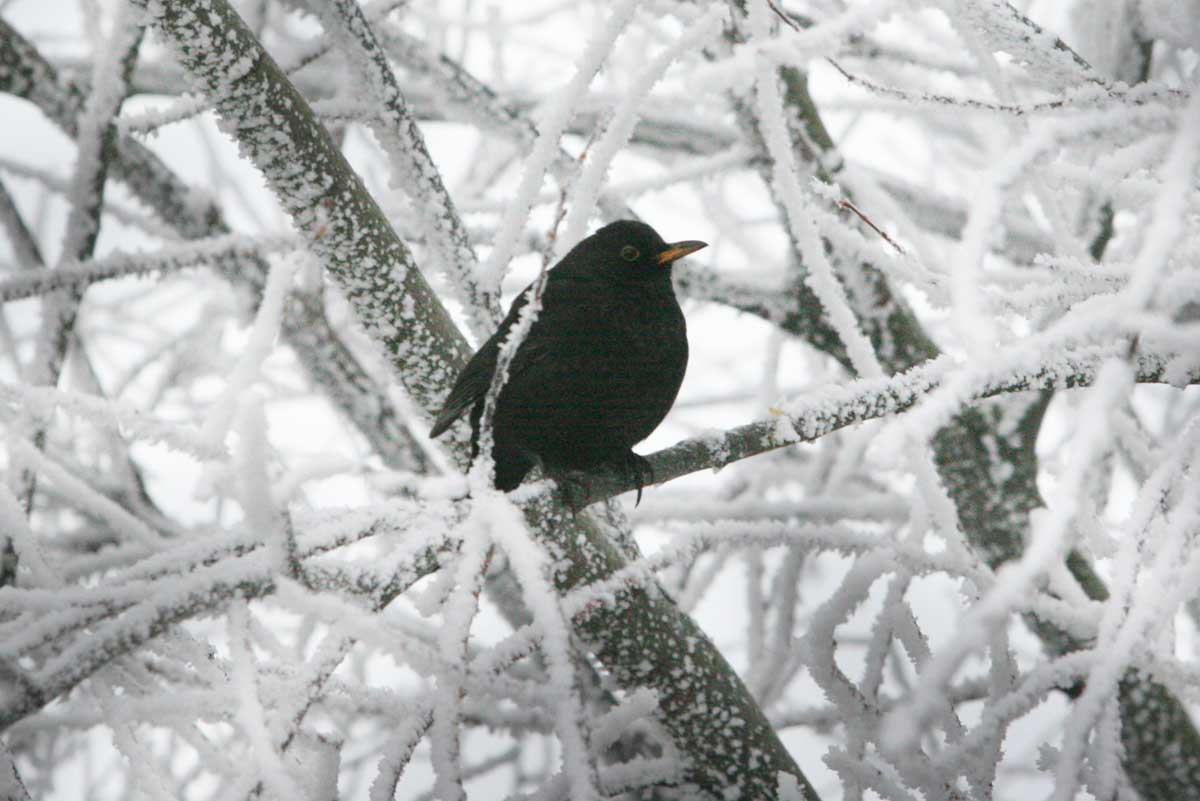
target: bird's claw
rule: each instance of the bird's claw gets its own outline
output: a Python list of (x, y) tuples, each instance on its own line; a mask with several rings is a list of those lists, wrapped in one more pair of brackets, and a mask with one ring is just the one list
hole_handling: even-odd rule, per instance
[[(644, 487), (656, 484), (654, 471), (648, 459), (630, 450), (610, 462), (600, 465), (598, 469), (611, 471), (624, 480), (633, 482), (636, 487), (635, 507), (640, 504)], [(557, 483), (565, 503), (574, 513), (584, 508), (594, 476), (589, 471), (567, 470), (556, 470), (549, 473)]]
[(625, 457), (625, 466), (626, 477), (632, 478), (636, 485), (635, 509), (640, 503), (644, 487), (655, 483), (654, 471), (648, 459), (630, 450)]

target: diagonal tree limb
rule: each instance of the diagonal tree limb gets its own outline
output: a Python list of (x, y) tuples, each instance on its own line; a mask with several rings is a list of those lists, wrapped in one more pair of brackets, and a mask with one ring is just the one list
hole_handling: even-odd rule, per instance
[[(422, 408), (433, 409), (449, 388), (453, 369), (464, 363), (469, 351), (450, 318), (421, 273), (410, 251), (395, 235), (386, 218), (306, 104), (230, 7), (219, 2), (202, 15), (181, 4), (170, 3), (148, 9), (157, 26), (175, 46), (181, 62), (211, 93), (225, 132), (237, 140), (245, 156), (260, 169), (269, 185), (318, 259), (346, 294), (367, 334), (391, 357), (397, 377)], [(199, 48), (196, 35), (221, 44)], [(288, 112), (294, 106), (303, 112)]]
[[(285, 307), (284, 338), (295, 351), (314, 385), (322, 387), (342, 412), (374, 446), (386, 465), (422, 473), (428, 471), (428, 459), (394, 404), (377, 389), (376, 383), (333, 329), (319, 295), (293, 295)], [(194, 239), (226, 235), (230, 232), (217, 205), (182, 183), (151, 151), (129, 137), (119, 137), (113, 172), (143, 202), (184, 237)], [(0, 17), (0, 89), (31, 101), (50, 119), (73, 137), (77, 131), (77, 120), (84, 98), (77, 88), (62, 82), (54, 69), (27, 40)], [(266, 282), (267, 267), (261, 259), (235, 263), (218, 260), (214, 263), (234, 286), (246, 286), (257, 297)]]
[(480, 340), (491, 334), (501, 319), (499, 299), (495, 292), (480, 285), (476, 270), (477, 262), (464, 225), (429, 153), (422, 135), (372, 28), (358, 3), (351, 0), (332, 0), (317, 5), (318, 13), (331, 38), (349, 55), (350, 64), (367, 87), (369, 96), (377, 112), (370, 125), (389, 158), (395, 181), (405, 188), (423, 224), (430, 253), (452, 279), (452, 285), (467, 307), (471, 330)]
[[(461, 65), (443, 54), (431, 52), (426, 44), (407, 34), (394, 25), (384, 24), (378, 31), (379, 40), (391, 57), (408, 68), (409, 72), (426, 78), (434, 87), (434, 97), (426, 102), (426, 108), (416, 110), (426, 119), (430, 115), (441, 116), (440, 106), (447, 108), (447, 117), (468, 119), (511, 140), (525, 148), (532, 147), (537, 137), (537, 129), (529, 115), (531, 109), (504, 101), (486, 84), (476, 78)], [(579, 168), (579, 160), (560, 147), (548, 171), (563, 187), (573, 179)], [(602, 195), (599, 205), (602, 214), (610, 220), (636, 218), (631, 209), (618, 199)], [(599, 122), (592, 120), (579, 123), (571, 130), (583, 136), (589, 136)]]
[(7, 745), (0, 741), (0, 801), (31, 801), (31, 797), (20, 775)]
[[(153, 21), (174, 44), (183, 66), (205, 85), (220, 113), (224, 129), (238, 140), (245, 155), (257, 166), (333, 279), (340, 285), (368, 333), (385, 349), (407, 391), (427, 413), (435, 409), (467, 355), (465, 343), (386, 220), (298, 94), (228, 4), (213, 1), (201, 17), (182, 1), (156, 4)], [(711, 642), (656, 588), (634, 588), (596, 614), (583, 634), (597, 646), (596, 652), (623, 685), (651, 687), (658, 692), (663, 724), (689, 759), (686, 779), (717, 798), (734, 790), (744, 797), (769, 798), (776, 795), (780, 771), (795, 776), (813, 799), (817, 797), (738, 677)], [(558, 506), (529, 507), (527, 515), (546, 546), (561, 550), (566, 566), (555, 579), (560, 590), (609, 575), (625, 561), (616, 548), (586, 517), (575, 517)], [(711, 726), (714, 711), (739, 722), (739, 726)], [(697, 681), (680, 681), (690, 670), (699, 670)], [(653, 637), (652, 654), (647, 651), (647, 637)], [(191, 44), (199, 40), (210, 44), (203, 49)]]

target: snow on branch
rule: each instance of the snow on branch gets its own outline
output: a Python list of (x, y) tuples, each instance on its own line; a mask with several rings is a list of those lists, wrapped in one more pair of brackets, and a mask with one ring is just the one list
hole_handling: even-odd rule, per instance
[[(182, 62), (211, 96), (223, 122), (267, 180), (318, 257), (342, 287), (367, 331), (394, 358), (398, 376), (423, 407), (431, 411), (450, 385), (442, 365), (463, 363), (465, 346), (440, 301), (433, 294), (412, 258), (411, 251), (397, 238), (371, 196), (295, 90), (231, 8), (221, 2), (202, 15), (170, 3), (152, 8), (154, 20), (174, 43)], [(283, 128), (282, 134), (261, 121), (273, 119)], [(201, 39), (219, 47), (198, 46)]]
[(94, 283), (123, 277), (176, 272), (181, 270), (215, 266), (230, 273), (239, 271), (239, 263), (249, 258), (298, 248), (302, 241), (296, 236), (285, 236), (258, 240), (241, 235), (231, 234), (167, 248), (154, 253), (140, 254), (114, 252), (101, 258), (61, 265), (54, 269), (26, 272), (0, 280), (0, 301), (7, 302), (41, 295), (67, 287), (79, 291)]
[[(799, 443), (815, 441), (843, 428), (881, 418), (900, 415), (919, 404), (947, 378), (956, 374), (952, 359), (942, 357), (895, 377), (863, 380), (827, 388), (786, 401), (773, 411), (774, 417), (683, 442), (649, 455), (656, 481), (666, 482), (699, 470), (719, 468), (736, 461)], [(959, 398), (963, 404), (1011, 393), (1050, 388), (1066, 389), (1090, 386), (1105, 355), (1119, 353), (1117, 349), (1086, 349), (1066, 353), (1041, 365), (1015, 367), (1011, 372), (990, 372)], [(578, 496), (582, 506), (634, 489), (633, 483), (610, 476), (599, 476), (588, 479), (586, 492)], [(1144, 383), (1173, 383), (1177, 378), (1168, 378), (1170, 359), (1141, 354), (1135, 380)], [(1200, 382), (1200, 373), (1193, 372), (1183, 382), (1189, 384)]]
[[(15, 3), (0, 22), (0, 90), (7, 94), (0, 172), (0, 411), (0, 796), (47, 798), (81, 775), (96, 798), (542, 798), (967, 799), (1200, 797), (1200, 737), (1190, 709), (1200, 690), (1195, 630), (1200, 274), (1195, 21), (1118, 0), (1034, 3), (757, 0), (734, 4), (335, 2), (314, 6), (144, 0), (47, 29)], [(504, 303), (598, 221), (643, 218), (669, 239), (700, 238), (711, 245), (673, 268), (690, 336), (687, 378), (666, 422), (643, 444), (656, 480), (637, 509), (624, 479), (603, 472), (528, 483), (506, 497), (464, 477), (468, 443), (429, 441), (427, 424), (469, 352), (458, 325), (481, 342)], [(64, 356), (53, 387), (36, 382), (51, 344)], [(69, 326), (55, 323), (53, 295), (77, 298)]]
[(366, 85), (365, 94), (370, 106), (378, 110), (371, 127), (387, 153), (393, 170), (392, 184), (409, 193), (425, 224), (423, 232), (436, 265), (450, 274), (461, 300), (468, 305), (473, 330), (478, 337), (487, 334), (499, 320), (498, 300), (478, 285), (476, 259), (461, 219), (428, 152), (422, 135), (387, 63), (386, 57), (367, 19), (356, 3), (349, 0), (336, 0), (320, 7), (323, 20), (332, 37), (351, 58), (357, 73)]

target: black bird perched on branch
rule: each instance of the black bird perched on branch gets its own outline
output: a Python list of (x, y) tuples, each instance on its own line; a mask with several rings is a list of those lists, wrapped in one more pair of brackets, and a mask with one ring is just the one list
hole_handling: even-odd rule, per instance
[[(548, 474), (561, 478), (565, 472), (611, 467), (637, 482), (639, 502), (643, 485), (654, 480), (648, 461), (630, 449), (655, 429), (673, 404), (685, 372), (688, 355), (685, 320), (671, 285), (671, 265), (678, 259), (707, 245), (698, 241), (665, 242), (648, 224), (626, 220), (607, 225), (577, 244), (546, 276), (539, 313), (512, 359), (508, 377), (496, 401), (493, 422), (495, 486), (504, 492), (516, 487), (539, 461)], [(474, 354), (456, 381), (434, 423), (430, 436), (437, 437), (467, 411), (472, 428), (472, 458), (478, 455), (480, 421), (502, 346), (534, 289), (532, 284), (517, 297), (496, 333)]]

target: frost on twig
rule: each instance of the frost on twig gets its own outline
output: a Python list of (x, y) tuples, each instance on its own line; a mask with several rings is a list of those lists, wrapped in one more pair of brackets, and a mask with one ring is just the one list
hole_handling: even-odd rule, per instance
[[(47, 31), (15, 9), (0, 22), (0, 89), (9, 95), (0, 169), (0, 285), (0, 454), (11, 469), (0, 492), (0, 787), (19, 798), (49, 796), (64, 777), (88, 774), (96, 797), (601, 798), (1009, 799), (1027, 796), (1170, 799), (1200, 795), (1200, 743), (1188, 709), (1197, 692), (1190, 591), (1197, 579), (1197, 282), (1195, 25), (1161, 20), (1126, 2), (1069, 2), (1045, 20), (1001, 2), (819, 4), (765, 0), (727, 5), (339, 3), (313, 8), (168, 2), (126, 15), (152, 24), (113, 120), (119, 18), (98, 6), (96, 23)], [(462, 476), (466, 447), (425, 440), (426, 423), (468, 352), (457, 323), (477, 341), (489, 333), (488, 313), (597, 223), (628, 216), (712, 246), (675, 269), (689, 324), (691, 363), (680, 399), (659, 432), (643, 445), (659, 482), (634, 510), (618, 476), (581, 475), (566, 510), (550, 481), (532, 481), (506, 497)], [(50, 295), (83, 293), (57, 386), (34, 383)], [(83, 191), (101, 123), (115, 131), (103, 197)], [(81, 241), (94, 220), (92, 252), (62, 245)], [(24, 499), (21, 470), (37, 480)]]

